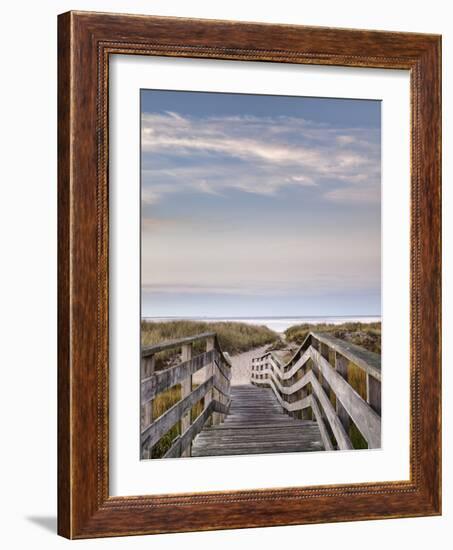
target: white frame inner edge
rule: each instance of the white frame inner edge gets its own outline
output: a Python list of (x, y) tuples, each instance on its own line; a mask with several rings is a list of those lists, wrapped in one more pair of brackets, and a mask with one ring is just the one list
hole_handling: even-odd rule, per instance
[[(110, 495), (115, 496), (308, 486), (324, 484), (409, 480), (410, 424), (410, 248), (410, 94), (409, 71), (301, 65), (280, 63), (261, 63), (145, 56), (114, 55), (110, 57), (109, 108), (110, 130), (110, 380)], [(377, 450), (145, 460), (139, 461), (140, 366), (140, 89), (159, 89), (324, 97), (374, 99), (382, 100), (382, 373), (382, 449)]]

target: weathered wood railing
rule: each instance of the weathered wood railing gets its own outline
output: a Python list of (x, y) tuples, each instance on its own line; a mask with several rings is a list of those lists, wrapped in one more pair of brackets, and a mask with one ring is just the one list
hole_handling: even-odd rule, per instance
[(286, 364), (282, 364), (274, 352), (269, 352), (252, 360), (251, 384), (270, 386), (284, 410), (288, 414), (305, 418), (315, 419), (318, 423), (323, 441), (326, 450), (347, 449), (358, 447), (379, 448), (381, 444), (381, 364), (379, 355), (324, 333), (311, 332), (295, 354)]
[[(228, 412), (230, 397), (231, 364), (227, 353), (222, 352), (215, 333), (206, 333), (195, 336), (166, 342), (142, 348), (141, 361), (141, 458), (151, 458), (153, 446), (170, 430), (180, 422), (180, 432), (163, 457), (191, 456), (191, 442), (207, 423), (217, 424), (223, 421), (224, 417)], [(166, 391), (180, 384), (181, 397), (177, 402), (157, 418), (153, 418), (153, 401)], [(156, 354), (163, 351), (181, 349), (181, 362), (175, 366), (161, 370), (155, 371)], [(193, 357), (194, 345), (204, 341), (206, 345), (205, 351)], [(192, 409), (198, 402), (202, 402), (202, 411), (192, 422)], [(202, 378), (198, 386), (193, 385), (193, 375), (199, 371), (198, 378)]]

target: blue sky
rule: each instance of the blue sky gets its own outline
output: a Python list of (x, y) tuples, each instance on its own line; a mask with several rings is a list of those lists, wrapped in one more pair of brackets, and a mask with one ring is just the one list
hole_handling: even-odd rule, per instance
[(380, 101), (141, 90), (142, 127), (142, 316), (207, 316), (362, 315), (380, 314), (381, 219), (380, 182)]

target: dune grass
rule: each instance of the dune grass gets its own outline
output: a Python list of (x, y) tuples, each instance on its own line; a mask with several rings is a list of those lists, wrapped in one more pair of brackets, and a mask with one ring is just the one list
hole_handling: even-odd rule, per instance
[[(141, 340), (142, 346), (157, 344), (164, 341), (177, 339), (207, 332), (216, 332), (222, 350), (232, 355), (275, 342), (279, 339), (279, 335), (266, 326), (254, 325), (238, 322), (210, 322), (186, 320), (174, 320), (170, 321), (141, 321)], [(167, 367), (176, 357), (180, 350), (174, 349), (156, 354), (156, 371)], [(193, 354), (198, 354), (203, 352), (206, 346), (206, 342), (199, 342), (194, 344)]]
[(285, 332), (286, 341), (301, 345), (310, 331), (331, 333), (333, 336), (355, 344), (375, 353), (381, 354), (381, 322), (366, 323), (356, 322), (348, 322), (341, 324), (328, 324), (324, 323), (314, 324), (307, 323), (291, 326)]
[(142, 345), (149, 345), (156, 344), (163, 341), (181, 338), (207, 332), (216, 332), (222, 349), (232, 355), (238, 353), (246, 351), (256, 347), (271, 343), (279, 339), (279, 335), (264, 325), (254, 325), (238, 322), (221, 321), (217, 322), (210, 322), (187, 320), (173, 320), (171, 321), (142, 321), (141, 327)]
[[(157, 418), (163, 414), (181, 399), (181, 389), (180, 385), (176, 385), (166, 391), (159, 394), (153, 402), (153, 418)], [(181, 435), (181, 422), (179, 421), (161, 438), (153, 448), (152, 453), (152, 458), (161, 458), (171, 446), (176, 437)], [(204, 406), (204, 399), (200, 399), (191, 409), (191, 421), (192, 423), (203, 410)], [(194, 383), (193, 390), (197, 387)]]

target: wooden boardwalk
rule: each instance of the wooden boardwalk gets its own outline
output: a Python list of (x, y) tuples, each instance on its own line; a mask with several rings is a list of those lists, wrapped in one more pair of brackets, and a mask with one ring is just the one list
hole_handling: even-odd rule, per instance
[(317, 422), (292, 418), (285, 414), (271, 389), (267, 388), (259, 388), (251, 385), (231, 386), (231, 403), (228, 415), (223, 423), (204, 428), (198, 436), (193, 440), (191, 456), (220, 456), (246, 454), (258, 454), (325, 450)]
[[(206, 333), (142, 348), (141, 379), (141, 455), (142, 459), (274, 453), (310, 451), (329, 451), (365, 448), (379, 448), (381, 444), (381, 371), (380, 356), (329, 334), (311, 332), (287, 363), (282, 363), (277, 353), (268, 351), (251, 359), (249, 384), (232, 385), (232, 363), (229, 354), (222, 352), (216, 333)], [(180, 350), (180, 363), (162, 370), (155, 370), (156, 357), (161, 351)], [(168, 398), (167, 390), (172, 390), (176, 398), (165, 411), (156, 417), (154, 403), (155, 399)], [(165, 452), (154, 453), (153, 449), (175, 426), (178, 432)]]

